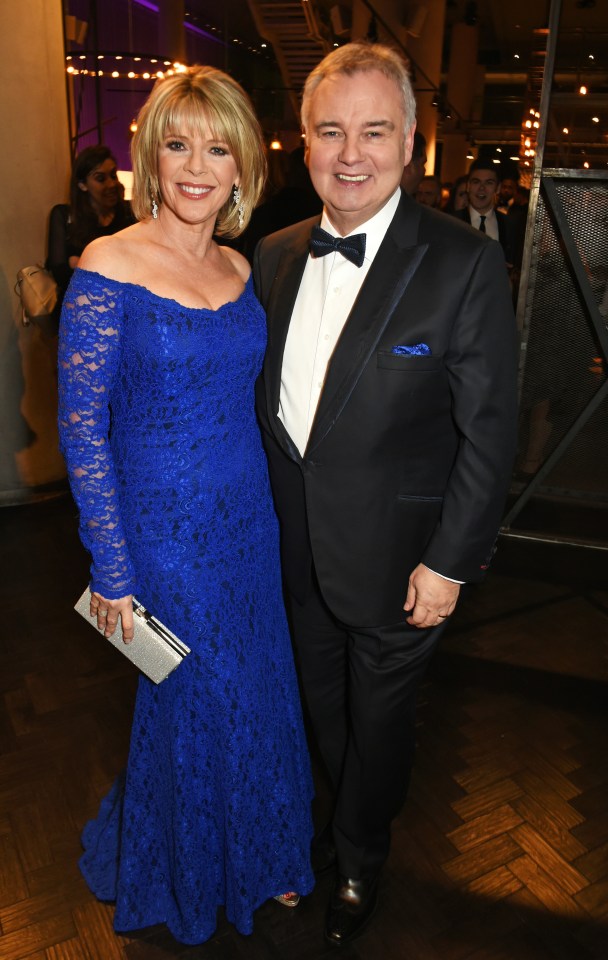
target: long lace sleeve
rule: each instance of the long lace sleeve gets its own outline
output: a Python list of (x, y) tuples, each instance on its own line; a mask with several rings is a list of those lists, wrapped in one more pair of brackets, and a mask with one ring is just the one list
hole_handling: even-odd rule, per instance
[(61, 450), (66, 462), (71, 488), (80, 512), (80, 535), (83, 543), (92, 555), (91, 587), (109, 599), (116, 599), (134, 592), (135, 583), (119, 509), (116, 475), (109, 440), (110, 416), (109, 398), (119, 365), (124, 289), (117, 283), (86, 271), (76, 270), (65, 298), (61, 318), (59, 349), (59, 430)]

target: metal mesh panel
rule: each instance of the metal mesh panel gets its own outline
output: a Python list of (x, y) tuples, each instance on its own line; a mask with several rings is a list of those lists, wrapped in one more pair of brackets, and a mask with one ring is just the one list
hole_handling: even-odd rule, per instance
[(595, 322), (605, 323), (608, 312), (608, 180), (562, 175), (553, 180), (563, 211), (555, 215), (543, 190), (539, 194), (526, 307), (525, 347), (521, 375), (518, 479), (524, 483), (538, 471), (565, 438), (581, 415), (593, 411), (584, 424), (569, 438), (555, 463), (541, 480), (535, 493), (608, 504), (608, 394), (603, 395), (608, 371), (607, 358), (601, 347), (592, 315), (586, 305), (567, 254), (559, 219), (562, 215), (573, 236), (586, 277), (603, 319)]

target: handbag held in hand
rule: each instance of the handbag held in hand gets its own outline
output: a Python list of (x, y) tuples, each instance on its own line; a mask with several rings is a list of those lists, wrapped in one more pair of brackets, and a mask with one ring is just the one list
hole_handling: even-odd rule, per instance
[[(116, 630), (113, 636), (107, 638), (112, 645), (124, 655), (150, 679), (157, 684), (163, 681), (182, 661), (190, 653), (190, 649), (163, 624), (146, 610), (137, 600), (133, 597), (134, 627), (134, 638), (129, 644), (124, 643), (120, 631)], [(73, 608), (86, 620), (97, 629), (97, 619), (90, 616), (91, 593), (88, 586)]]

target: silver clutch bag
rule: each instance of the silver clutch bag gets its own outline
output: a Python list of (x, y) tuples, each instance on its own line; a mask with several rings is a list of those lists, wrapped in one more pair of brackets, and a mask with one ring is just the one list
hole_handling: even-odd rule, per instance
[[(134, 623), (134, 639), (129, 644), (125, 644), (118, 628), (112, 637), (107, 638), (111, 644), (125, 656), (152, 681), (157, 684), (163, 681), (182, 661), (190, 653), (190, 649), (165, 626), (145, 609), (137, 600), (133, 597)], [(97, 630), (97, 619), (90, 616), (90, 590), (88, 586), (73, 608)]]

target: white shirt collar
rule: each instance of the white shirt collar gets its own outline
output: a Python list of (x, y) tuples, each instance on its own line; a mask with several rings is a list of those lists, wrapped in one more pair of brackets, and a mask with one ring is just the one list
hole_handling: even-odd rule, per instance
[[(366, 233), (365, 256), (365, 261), (373, 260), (384, 238), (397, 209), (401, 196), (401, 190), (398, 186), (394, 193), (380, 210), (371, 218), (349, 233), (347, 236), (362, 233)], [(340, 236), (331, 223), (324, 207), (320, 226), (333, 236)]]
[(471, 222), (472, 225), (478, 228), (482, 216), (484, 216), (486, 223), (494, 217), (494, 208), (492, 207), (484, 214), (480, 214), (474, 207), (470, 205), (469, 210)]

